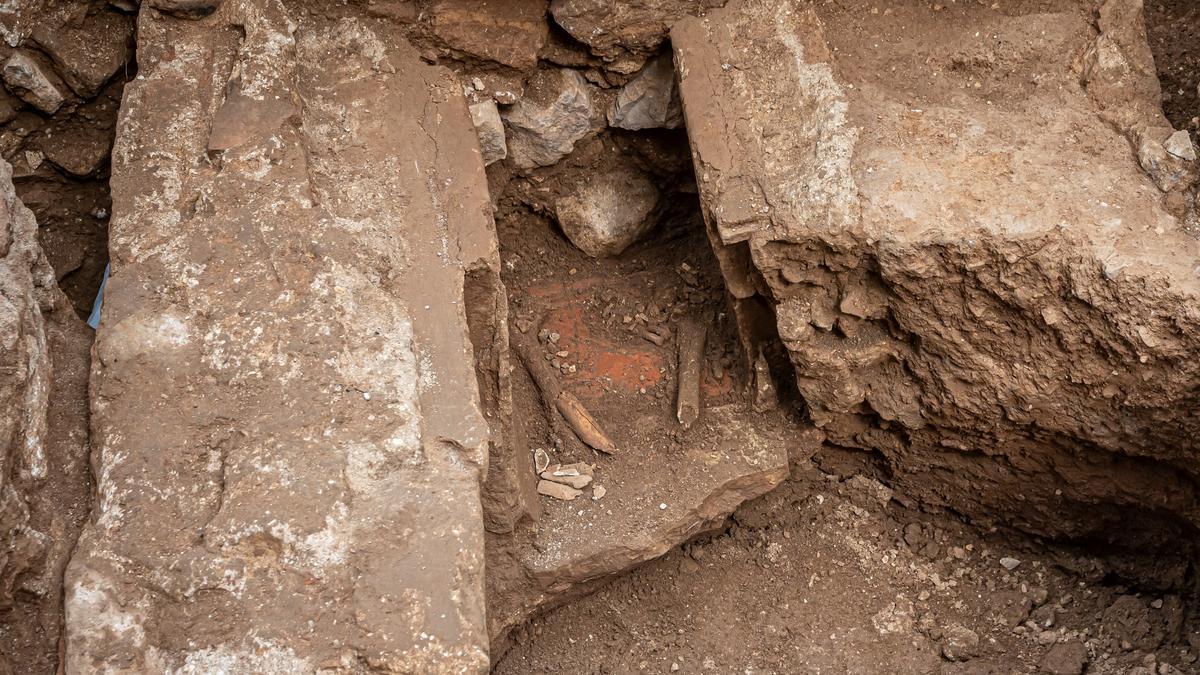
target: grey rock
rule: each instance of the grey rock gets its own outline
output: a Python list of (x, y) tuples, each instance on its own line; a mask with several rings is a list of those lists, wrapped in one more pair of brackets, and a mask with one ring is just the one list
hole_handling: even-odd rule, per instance
[(618, 255), (642, 237), (653, 227), (660, 197), (659, 190), (646, 174), (631, 166), (623, 165), (607, 169), (579, 184), (575, 190), (554, 201), (556, 217), (564, 232), (574, 245), (592, 257), (605, 257)]
[(1017, 568), (1021, 563), (1021, 561), (1015, 558), (1009, 557), (1002, 557), (998, 563), (1005, 569), (1011, 571)]
[(572, 501), (581, 495), (581, 491), (570, 486), (563, 484), (546, 480), (539, 480), (537, 487), (537, 492), (542, 495), (547, 496), (564, 501)]
[(591, 87), (578, 72), (568, 69), (541, 70), (533, 77), (524, 97), (515, 103), (503, 116), (509, 130), (508, 143), (509, 156), (518, 168), (528, 169), (553, 165), (572, 151), (576, 143), (593, 132), (592, 121), (595, 111)]
[(485, 165), (489, 165), (508, 156), (504, 125), (494, 100), (486, 100), (469, 106), (471, 118), (476, 130), (483, 159)]
[(8, 88), (29, 104), (47, 114), (54, 114), (65, 101), (65, 96), (53, 77), (46, 72), (46, 68), (27, 53), (18, 51), (13, 53), (5, 63), (3, 69), (3, 79)]
[(557, 475), (553, 472), (546, 471), (541, 474), (542, 480), (569, 486), (575, 489), (581, 489), (590, 484), (593, 480), (591, 476), (583, 475)]
[(1174, 156), (1187, 161), (1195, 161), (1197, 158), (1197, 153), (1194, 145), (1191, 140), (1189, 133), (1185, 130), (1180, 130), (1173, 133), (1163, 144), (1164, 149), (1169, 153)]
[(1142, 168), (1152, 179), (1162, 192), (1169, 192), (1185, 189), (1194, 181), (1191, 172), (1191, 162), (1168, 150), (1165, 142), (1170, 142), (1177, 152), (1184, 154), (1188, 152), (1179, 141), (1172, 141), (1173, 135), (1159, 141), (1162, 136), (1154, 130), (1146, 130), (1136, 134), (1136, 144), (1138, 161)]
[(944, 629), (941, 648), (944, 657), (952, 661), (966, 661), (980, 654), (980, 639), (977, 633), (959, 624), (952, 624)]
[(665, 54), (650, 60), (639, 74), (622, 87), (608, 112), (609, 124), (615, 127), (632, 130), (652, 128), (678, 128), (682, 126), (682, 111), (678, 94), (671, 55)]

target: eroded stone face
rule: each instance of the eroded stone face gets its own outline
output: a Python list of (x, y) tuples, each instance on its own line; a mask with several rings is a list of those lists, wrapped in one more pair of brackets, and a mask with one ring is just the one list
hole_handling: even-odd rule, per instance
[(591, 85), (574, 69), (550, 69), (541, 71), (534, 76), (524, 96), (502, 115), (509, 130), (507, 143), (509, 156), (518, 168), (529, 169), (553, 165), (571, 152), (577, 143), (595, 131), (593, 121), (598, 116)]
[(431, 8), (434, 33), (452, 48), (482, 59), (493, 61), (518, 69), (529, 70), (537, 65), (539, 48), (546, 42), (549, 26), (546, 15), (546, 0), (491, 0), (483, 4), (472, 0), (438, 0)]
[(47, 114), (53, 114), (62, 106), (66, 99), (66, 95), (61, 85), (46, 66), (27, 52), (14, 52), (4, 64), (2, 72), (5, 84), (28, 104)]
[(690, 14), (701, 13), (707, 9), (725, 4), (723, 0), (553, 0), (550, 5), (550, 11), (555, 22), (577, 40), (589, 46), (594, 54), (605, 59), (614, 70), (629, 73), (636, 72), (648, 55), (653, 53), (663, 43), (673, 23)]
[[(741, 312), (762, 295), (775, 307), (777, 325), (811, 415), (835, 444), (879, 451), (893, 464), (897, 486), (931, 502), (1047, 534), (1081, 536), (1106, 530), (1121, 517), (1163, 508), (1198, 526), (1196, 421), (1190, 414), (1199, 380), (1198, 246), (1182, 229), (1160, 190), (1134, 159), (1137, 130), (1165, 125), (1141, 73), (1154, 77), (1143, 35), (1132, 34), (1116, 0), (1106, 3), (1098, 19), (1072, 2), (1055, 3), (1047, 15), (1002, 15), (963, 6), (941, 14), (915, 5), (873, 15), (863, 2), (814, 10), (803, 3), (740, 0), (702, 19), (684, 19), (672, 32), (683, 103), (711, 238)], [(888, 50), (876, 50), (863, 32), (888, 38)], [(1074, 63), (1072, 54), (1090, 54), (1094, 65)], [(942, 56), (918, 63), (918, 53)]]
[(609, 125), (619, 128), (633, 130), (660, 128), (680, 128), (683, 123), (672, 60), (668, 53), (649, 60), (644, 68), (629, 82), (620, 89), (608, 112)]
[(15, 195), (9, 165), (0, 161), (0, 553), (0, 668), (5, 671), (52, 672), (57, 662), (57, 640), (60, 633), (62, 572), (88, 509), (87, 419), (86, 378), (90, 336), (56, 285), (52, 271), (38, 243), (35, 217)]
[[(480, 154), (461, 88), (447, 71), (423, 65), (392, 22), (355, 16), (334, 19), (298, 12), (276, 0), (238, 0), (197, 21), (143, 10), (138, 30), (139, 78), (128, 87), (113, 165), (112, 269), (92, 374), (98, 505), (69, 570), (67, 582), (67, 672), (303, 672), (368, 669), (391, 672), (485, 672), (488, 665), (483, 592), (483, 520), (479, 493), (491, 434), (481, 410), (464, 296), (465, 276), (494, 273), (497, 254)], [(484, 286), (477, 309), (502, 312)]]

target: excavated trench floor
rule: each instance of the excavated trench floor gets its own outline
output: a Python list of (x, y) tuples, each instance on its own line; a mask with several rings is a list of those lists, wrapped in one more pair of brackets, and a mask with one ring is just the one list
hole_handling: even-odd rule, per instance
[[(784, 394), (786, 413), (753, 411), (753, 379), (727, 314), (721, 278), (686, 178), (674, 211), (655, 235), (616, 258), (592, 259), (571, 245), (554, 222), (529, 210), (520, 188), (505, 187), (496, 217), (513, 334), (535, 337), (542, 357), (561, 370), (564, 387), (576, 393), (612, 433), (622, 452), (612, 457), (585, 447), (570, 433), (548, 427), (536, 389), (518, 366), (514, 381), (516, 433), (560, 463), (587, 462), (594, 466), (594, 483), (574, 502), (541, 497), (541, 517), (532, 532), (534, 556), (524, 564), (553, 578), (578, 580), (624, 568), (638, 559), (611, 554), (659, 525), (662, 504), (673, 510), (697, 490), (713, 489), (687, 475), (702, 448), (723, 428), (752, 429), (787, 450), (788, 480), (698, 536), (664, 530), (657, 535), (686, 542), (587, 595), (568, 593), (502, 638), (493, 654), (494, 674), (671, 672), (758, 673), (1103, 673), (1200, 671), (1200, 632), (1195, 631), (1194, 570), (1184, 562), (1161, 566), (1104, 555), (1104, 547), (1065, 546), (1006, 529), (980, 528), (951, 512), (923, 509), (917, 501), (888, 487), (888, 468), (876, 454), (816, 447), (805, 440), (803, 404)], [(715, 424), (684, 430), (673, 417), (678, 385), (674, 329), (689, 316), (712, 316), (704, 372), (705, 416), (728, 410)], [(513, 601), (493, 589), (492, 606), (509, 606)], [(648, 337), (654, 330), (669, 336), (662, 346)]]

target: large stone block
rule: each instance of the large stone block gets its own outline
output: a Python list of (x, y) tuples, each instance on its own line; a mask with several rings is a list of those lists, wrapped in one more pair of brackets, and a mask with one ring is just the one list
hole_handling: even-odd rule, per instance
[[(876, 13), (864, 1), (832, 4), (738, 0), (702, 19), (684, 19), (671, 31), (685, 114), (710, 235), (740, 313), (771, 311), (809, 412), (833, 444), (881, 452), (892, 465), (896, 484), (918, 497), (979, 517), (1052, 535), (1133, 539), (1152, 530), (1128, 527), (1134, 521), (1200, 525), (1197, 399), (1200, 391), (1200, 244), (1181, 227), (1171, 202), (1137, 164), (1130, 128), (1163, 125), (1154, 88), (1135, 74), (1153, 71), (1136, 24), (1111, 21), (1128, 2), (1108, 1), (1097, 15), (1077, 2), (1051, 2), (1041, 13), (997, 12), (980, 5), (910, 5)], [(1088, 66), (1073, 57), (1101, 50), (1105, 67), (1123, 68), (1128, 77), (1082, 77)]]
[[(93, 437), (99, 501), (69, 569), (67, 584), (67, 672), (486, 672), (488, 665), (483, 589), (483, 517), (480, 492), (493, 436), (483, 412), (473, 346), (491, 352), (494, 372), (503, 372), (503, 331), (485, 319), (504, 314), (495, 279), (498, 257), (482, 162), (462, 89), (449, 72), (423, 64), (393, 23), (349, 11), (337, 16), (297, 12), (278, 0), (237, 0), (196, 21), (143, 9), (138, 28), (139, 77), (128, 86), (113, 159), (112, 267), (93, 369)], [(472, 345), (468, 313), (482, 313), (478, 334), (499, 344)]]

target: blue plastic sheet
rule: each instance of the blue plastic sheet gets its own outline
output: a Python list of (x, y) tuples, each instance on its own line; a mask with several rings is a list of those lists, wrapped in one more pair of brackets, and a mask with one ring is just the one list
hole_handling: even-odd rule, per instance
[(88, 319), (87, 324), (94, 330), (98, 329), (105, 288), (109, 277), (110, 265), (106, 265), (102, 279), (100, 289), (94, 302), (92, 311)]

